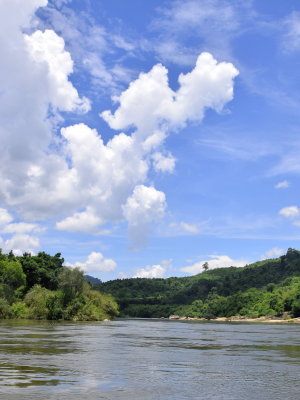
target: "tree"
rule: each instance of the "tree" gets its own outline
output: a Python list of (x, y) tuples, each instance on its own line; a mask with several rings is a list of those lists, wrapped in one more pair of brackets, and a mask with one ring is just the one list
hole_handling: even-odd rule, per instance
[(58, 285), (59, 289), (61, 289), (63, 293), (63, 301), (65, 305), (83, 293), (84, 285), (85, 283), (83, 271), (78, 268), (72, 268), (64, 267), (61, 271), (59, 275), (59, 280)]
[(16, 298), (21, 296), (25, 288), (26, 282), (26, 277), (23, 271), (21, 264), (17, 261), (0, 260), (0, 296), (4, 297), (11, 304)]
[(26, 283), (26, 277), (23, 271), (22, 267), (20, 263), (16, 261), (0, 261), (0, 278), (2, 282), (10, 286), (15, 290), (19, 288), (20, 286), (24, 286)]
[(37, 256), (33, 256), (29, 253), (24, 253), (23, 257), (19, 257), (19, 261), (21, 262), (22, 266), (27, 278), (27, 290), (34, 286), (34, 285), (38, 284), (50, 290), (56, 290), (58, 286), (58, 276), (60, 271), (63, 267), (64, 259), (62, 258), (60, 253), (58, 253), (54, 256), (49, 255), (44, 252), (39, 252)]
[(202, 267), (205, 273), (209, 268), (209, 266), (208, 262), (205, 262), (202, 266)]
[(48, 299), (51, 295), (51, 291), (39, 285), (35, 285), (26, 295), (24, 300), (26, 305), (28, 306), (28, 317), (34, 319), (47, 319), (49, 310), (47, 306)]

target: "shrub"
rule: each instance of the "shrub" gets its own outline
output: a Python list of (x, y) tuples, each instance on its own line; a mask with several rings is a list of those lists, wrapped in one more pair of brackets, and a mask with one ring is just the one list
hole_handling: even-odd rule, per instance
[(4, 319), (5, 318), (9, 318), (10, 316), (10, 308), (8, 303), (6, 299), (2, 298), (0, 298), (0, 318)]
[(14, 303), (10, 306), (10, 310), (11, 318), (18, 318), (16, 319), (23, 318), (27, 318), (28, 312), (28, 308), (24, 302), (20, 301)]
[(48, 290), (39, 285), (35, 285), (26, 295), (24, 300), (26, 305), (28, 306), (28, 318), (33, 319), (47, 319), (49, 310), (47, 306), (47, 302), (49, 297), (52, 293)]
[(46, 305), (48, 311), (47, 315), (47, 319), (52, 320), (58, 320), (63, 318), (63, 293), (60, 291), (54, 291), (56, 292), (51, 292), (47, 298)]

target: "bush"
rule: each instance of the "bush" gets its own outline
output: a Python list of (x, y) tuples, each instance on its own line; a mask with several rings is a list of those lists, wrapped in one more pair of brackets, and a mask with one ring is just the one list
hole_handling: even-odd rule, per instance
[(293, 317), (298, 318), (296, 317), (300, 317), (300, 299), (295, 299), (292, 305), (292, 311)]
[(82, 310), (84, 306), (86, 303), (84, 296), (80, 295), (75, 298), (67, 304), (63, 312), (63, 319), (68, 320), (75, 320), (73, 321), (79, 320), (83, 320), (83, 315)]
[(76, 320), (83, 321), (96, 321), (103, 320), (107, 318), (107, 316), (102, 309), (93, 304), (89, 303), (90, 304), (85, 304), (81, 309), (75, 316)]
[(26, 295), (24, 300), (26, 305), (28, 306), (28, 318), (33, 319), (47, 319), (49, 311), (47, 305), (48, 299), (52, 293), (48, 290), (39, 285), (35, 285)]
[(28, 312), (28, 308), (24, 302), (20, 301), (14, 303), (10, 306), (10, 310), (11, 318), (16, 318), (18, 319), (23, 318), (27, 318)]
[(63, 318), (63, 293), (60, 291), (54, 291), (56, 292), (51, 292), (47, 298), (46, 305), (48, 311), (47, 315), (47, 319), (52, 320), (58, 320)]
[(2, 298), (0, 298), (0, 318), (4, 319), (5, 318), (9, 318), (10, 316), (10, 308), (8, 303), (6, 299)]

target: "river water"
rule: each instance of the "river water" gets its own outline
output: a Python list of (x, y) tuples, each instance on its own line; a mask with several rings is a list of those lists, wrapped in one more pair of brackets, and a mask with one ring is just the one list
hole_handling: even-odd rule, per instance
[(21, 321), (0, 321), (0, 400), (49, 400), (105, 399), (140, 400), (182, 400), (186, 399), (223, 400), (258, 400), (262, 399), (295, 400), (300, 399), (300, 325), (284, 325), (233, 323), (208, 323), (189, 321), (145, 320), (124, 319), (111, 322), (91, 323), (60, 323)]

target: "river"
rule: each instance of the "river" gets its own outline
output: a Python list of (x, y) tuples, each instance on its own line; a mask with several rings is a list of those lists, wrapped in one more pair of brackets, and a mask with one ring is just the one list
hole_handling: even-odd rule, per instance
[(242, 323), (208, 323), (189, 321), (145, 320), (124, 319), (110, 322), (92, 323), (71, 323), (20, 321), (0, 321), (0, 400), (78, 400), (118, 399), (127, 400), (183, 400), (187, 399), (220, 400), (258, 400), (262, 399), (295, 400), (300, 399), (300, 325), (281, 325)]

